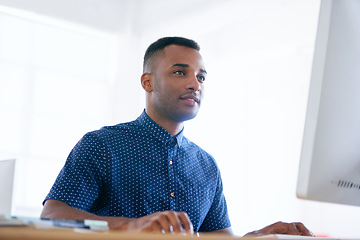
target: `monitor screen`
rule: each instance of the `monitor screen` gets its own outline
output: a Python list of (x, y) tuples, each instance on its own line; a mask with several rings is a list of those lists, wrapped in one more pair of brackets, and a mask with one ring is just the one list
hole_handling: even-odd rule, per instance
[(297, 189), (298, 198), (352, 205), (360, 205), (360, 0), (322, 0), (321, 4), (310, 87), (307, 112), (299, 170)]
[(15, 170), (15, 160), (0, 160), (0, 214), (7, 214), (7, 215), (11, 214), (12, 197), (13, 191), (14, 174)]

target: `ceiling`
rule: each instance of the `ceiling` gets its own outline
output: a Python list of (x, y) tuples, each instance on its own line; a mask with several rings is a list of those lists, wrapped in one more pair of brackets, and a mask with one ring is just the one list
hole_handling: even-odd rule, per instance
[(80, 0), (0, 0), (0, 6), (17, 9), (53, 18), (72, 22), (105, 31), (118, 32), (124, 31), (129, 27), (142, 29), (151, 24), (163, 21), (170, 17), (174, 17), (174, 11), (176, 14), (194, 12), (198, 11), (206, 6), (225, 2), (227, 1), (205, 0), (182, 0), (180, 5), (179, 1), (169, 0)]

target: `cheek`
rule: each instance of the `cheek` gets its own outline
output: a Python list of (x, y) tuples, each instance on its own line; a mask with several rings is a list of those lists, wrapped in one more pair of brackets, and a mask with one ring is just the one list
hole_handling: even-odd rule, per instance
[(201, 100), (204, 96), (205, 92), (205, 86), (203, 85), (200, 86), (201, 96)]
[(175, 101), (178, 95), (174, 90), (168, 86), (160, 85), (158, 85), (154, 91), (154, 93), (153, 91), (154, 97), (158, 103), (159, 104), (167, 104)]
[(180, 87), (170, 83), (166, 83), (159, 86), (159, 92), (162, 96), (166, 96), (168, 98), (177, 98), (179, 94), (180, 92), (181, 94)]

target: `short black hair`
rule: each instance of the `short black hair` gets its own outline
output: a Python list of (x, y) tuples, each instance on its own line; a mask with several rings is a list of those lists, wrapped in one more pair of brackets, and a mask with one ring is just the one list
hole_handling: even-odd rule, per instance
[(145, 53), (143, 63), (143, 69), (144, 73), (145, 71), (146, 66), (151, 58), (158, 53), (163, 50), (166, 46), (171, 45), (176, 45), (183, 46), (195, 49), (195, 50), (200, 51), (200, 47), (198, 43), (193, 40), (182, 37), (164, 37), (159, 39), (148, 47)]

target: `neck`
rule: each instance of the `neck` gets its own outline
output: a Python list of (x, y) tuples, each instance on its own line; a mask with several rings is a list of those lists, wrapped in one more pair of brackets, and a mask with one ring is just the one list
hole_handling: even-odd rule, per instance
[(146, 109), (145, 111), (150, 118), (159, 125), (163, 128), (173, 136), (176, 136), (183, 128), (183, 122), (178, 122), (167, 120), (162, 119), (152, 114)]

